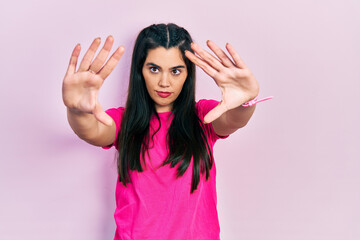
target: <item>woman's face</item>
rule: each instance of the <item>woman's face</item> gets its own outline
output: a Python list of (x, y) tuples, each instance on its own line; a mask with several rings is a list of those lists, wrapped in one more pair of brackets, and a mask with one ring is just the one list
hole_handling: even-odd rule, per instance
[(167, 112), (172, 111), (173, 103), (179, 95), (187, 77), (187, 69), (179, 49), (175, 47), (167, 49), (163, 47), (158, 47), (149, 51), (143, 66), (142, 71), (145, 81), (148, 93), (155, 103), (156, 112)]

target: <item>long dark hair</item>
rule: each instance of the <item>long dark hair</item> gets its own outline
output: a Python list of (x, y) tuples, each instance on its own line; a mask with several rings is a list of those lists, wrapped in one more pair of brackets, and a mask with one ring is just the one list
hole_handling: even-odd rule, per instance
[(209, 177), (209, 172), (213, 164), (213, 159), (212, 152), (210, 148), (195, 106), (195, 66), (185, 55), (185, 49), (193, 52), (190, 46), (192, 40), (187, 30), (174, 24), (153, 24), (140, 32), (136, 40), (133, 52), (127, 101), (121, 125), (121, 130), (118, 136), (118, 168), (119, 180), (125, 187), (127, 182), (131, 182), (129, 175), (129, 170), (143, 171), (141, 160), (145, 163), (145, 154), (148, 153), (149, 143), (156, 132), (159, 131), (160, 127), (150, 137), (149, 124), (151, 118), (154, 114), (161, 125), (160, 119), (155, 109), (155, 105), (148, 92), (146, 87), (144, 78), (142, 74), (142, 69), (149, 50), (159, 47), (163, 47), (167, 49), (174, 47), (178, 48), (186, 65), (188, 74), (180, 94), (174, 102), (172, 111), (173, 119), (169, 128), (167, 137), (169, 154), (161, 166), (168, 164), (173, 167), (181, 162), (177, 169), (176, 177), (181, 177), (186, 171), (193, 157), (193, 171), (191, 189), (191, 193), (196, 190), (200, 180), (200, 171), (203, 175), (206, 170), (206, 181)]

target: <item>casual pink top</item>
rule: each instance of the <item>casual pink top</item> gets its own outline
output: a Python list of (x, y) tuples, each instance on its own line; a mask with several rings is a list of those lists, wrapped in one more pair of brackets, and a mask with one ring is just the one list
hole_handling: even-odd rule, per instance
[[(117, 227), (114, 239), (121, 240), (219, 240), (220, 230), (217, 211), (216, 176), (215, 160), (212, 167), (208, 181), (205, 181), (205, 176), (201, 173), (200, 182), (196, 190), (190, 195), (193, 163), (192, 161), (183, 176), (176, 180), (176, 171), (178, 164), (172, 169), (169, 164), (159, 168), (167, 156), (166, 135), (172, 119), (171, 112), (158, 113), (161, 123), (161, 128), (154, 138), (153, 147), (149, 149), (150, 159), (147, 155), (145, 160), (147, 168), (143, 172), (131, 171), (130, 175), (132, 182), (125, 187), (118, 180), (116, 188), (116, 209), (114, 215)], [(196, 105), (201, 121), (207, 113), (219, 103), (213, 100), (200, 100)], [(120, 129), (124, 107), (110, 109), (106, 111), (115, 121), (117, 130), (116, 137)], [(218, 138), (227, 138), (217, 136), (210, 124), (206, 124), (204, 128), (211, 149)], [(150, 122), (150, 133), (160, 125), (154, 116)], [(117, 147), (117, 141), (112, 146)]]

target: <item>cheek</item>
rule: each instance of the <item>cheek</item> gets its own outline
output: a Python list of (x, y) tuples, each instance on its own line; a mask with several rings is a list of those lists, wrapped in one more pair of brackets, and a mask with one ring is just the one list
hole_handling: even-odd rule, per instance
[(181, 91), (185, 83), (186, 79), (187, 78), (181, 78), (183, 79), (178, 79), (177, 82), (177, 86), (176, 87), (178, 91), (178, 92), (182, 92)]
[(151, 79), (151, 75), (150, 77), (149, 74), (147, 72), (143, 72), (143, 76), (144, 78), (145, 84), (148, 90), (149, 90), (149, 87), (150, 89), (152, 85), (151, 81), (152, 83)]

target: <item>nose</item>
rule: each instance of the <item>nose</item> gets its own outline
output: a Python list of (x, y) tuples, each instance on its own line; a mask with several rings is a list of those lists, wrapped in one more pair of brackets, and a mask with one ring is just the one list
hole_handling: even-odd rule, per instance
[(169, 87), (170, 85), (169, 77), (167, 73), (163, 73), (160, 78), (159, 81), (159, 83), (158, 83), (160, 87)]

